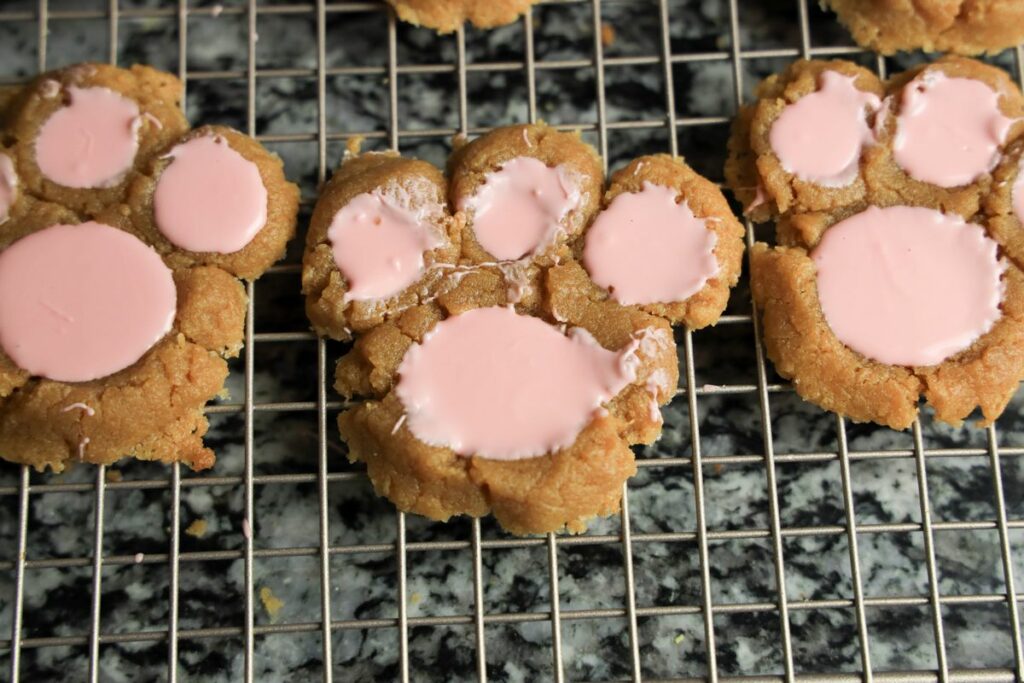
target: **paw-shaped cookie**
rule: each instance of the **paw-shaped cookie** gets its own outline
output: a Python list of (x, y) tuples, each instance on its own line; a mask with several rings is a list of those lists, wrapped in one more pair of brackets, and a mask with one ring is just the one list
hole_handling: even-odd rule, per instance
[[(109, 464), (125, 456), (187, 464), (195, 470), (211, 467), (215, 455), (201, 443), (208, 425), (202, 407), (223, 391), (228, 357), (237, 355), (242, 345), (247, 296), (238, 277), (257, 278), (281, 253), (295, 229), (298, 189), (284, 179), (281, 162), (248, 137), (224, 128), (200, 128), (188, 134), (176, 109), (182, 88), (175, 78), (140, 66), (129, 70), (81, 65), (40, 76), (8, 113), (14, 145), (0, 160), (0, 458), (61, 472), (70, 461)], [(104, 186), (68, 186), (69, 175), (100, 177), (97, 169), (117, 180)], [(92, 144), (103, 139), (118, 147), (115, 165), (105, 149)], [(64, 148), (46, 150), (45, 136), (60, 134)]]
[[(587, 519), (617, 511), (623, 482), (636, 471), (630, 445), (651, 443), (661, 431), (660, 407), (674, 395), (679, 373), (670, 322), (702, 326), (718, 321), (740, 267), (743, 232), (718, 189), (671, 156), (642, 157), (618, 172), (605, 193), (600, 159), (576, 136), (540, 124), (500, 128), (469, 143), (460, 140), (448, 163), (448, 179), (428, 165), (383, 152), (347, 158), (318, 201), (307, 245), (304, 275), (310, 317), (316, 330), (341, 339), (356, 334), (354, 346), (337, 364), (336, 387), (343, 396), (368, 398), (339, 416), (339, 426), (352, 460), (365, 462), (375, 489), (402, 509), (444, 521), (455, 514), (493, 515), (515, 534), (584, 529)], [(382, 295), (357, 301), (350, 292), (370, 290)]]
[[(922, 396), (931, 404), (938, 419), (955, 424), (980, 407), (986, 424), (999, 416), (1024, 376), (1024, 275), (1001, 257), (1011, 230), (999, 230), (1008, 207), (991, 193), (1011, 172), (1013, 155), (1003, 155), (1020, 131), (1021, 94), (1001, 71), (966, 59), (948, 58), (892, 78), (885, 86), (886, 99), (879, 101), (860, 89), (829, 100), (829, 86), (861, 70), (842, 62), (799, 62), (761, 86), (762, 99), (734, 125), (727, 176), (738, 197), (750, 200), (752, 181), (764, 200), (747, 208), (752, 219), (776, 219), (776, 248), (758, 243), (751, 254), (752, 291), (763, 318), (766, 350), (781, 375), (791, 379), (801, 397), (858, 421), (871, 421), (902, 429), (914, 422)], [(852, 164), (842, 178), (808, 174), (809, 168), (839, 168), (846, 159)], [(846, 112), (848, 135), (836, 134), (837, 121), (817, 122)], [(817, 88), (808, 88), (805, 75), (813, 73)], [(847, 86), (872, 80), (862, 73)], [(992, 218), (981, 213), (982, 205), (991, 207)], [(847, 145), (820, 144), (839, 138)]]
[(967, 55), (997, 52), (1024, 42), (1024, 4), (1009, 0), (824, 0), (823, 5), (832, 8), (860, 45), (886, 55), (905, 50), (923, 50), (927, 52), (950, 52)]

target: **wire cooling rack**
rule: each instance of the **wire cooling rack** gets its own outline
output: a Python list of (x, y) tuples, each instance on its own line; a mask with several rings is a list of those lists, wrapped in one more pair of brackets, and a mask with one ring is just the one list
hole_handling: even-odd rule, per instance
[[(0, 570), (12, 576), (0, 613), (11, 625), (0, 651), (10, 681), (41, 680), (59, 670), (66, 679), (106, 680), (100, 653), (114, 647), (135, 663), (135, 680), (273, 680), (258, 664), (260, 643), (272, 637), (312, 637), (318, 650), (300, 669), (277, 678), (339, 680), (517, 680), (501, 659), (520, 647), (528, 677), (556, 681), (590, 679), (750, 681), (1022, 681), (1024, 669), (1013, 538), (1024, 522), (1015, 516), (1022, 447), (1001, 430), (1022, 408), (1015, 400), (998, 428), (939, 431), (917, 422), (909, 436), (876, 439), (879, 429), (850, 425), (801, 404), (766, 364), (748, 294), (741, 287), (718, 329), (741, 339), (745, 355), (723, 357), (703, 335), (679, 332), (683, 382), (661, 446), (639, 453), (640, 476), (624, 489), (621, 517), (578, 537), (514, 538), (500, 534), (489, 521), (457, 522), (436, 533), (411, 532), (420, 521), (379, 505), (369, 513), (393, 530), (385, 541), (364, 540), (348, 528), (359, 510), (337, 515), (335, 485), (366, 482), (364, 473), (343, 463), (332, 422), (341, 405), (329, 387), (337, 349), (294, 324), (284, 331), (258, 331), (261, 307), (273, 306), (280, 288), (298, 288), (295, 251), (249, 291), (245, 352), (233, 373), (242, 401), (212, 405), (210, 419), (236, 429), (235, 436), (213, 438), (220, 460), (213, 472), (195, 476), (180, 469), (130, 463), (117, 478), (103, 466), (68, 478), (10, 470), (0, 484)], [(831, 20), (808, 2), (692, 1), (724, 19), (726, 29), (718, 44), (674, 39), (683, 5), (675, 0), (547, 0), (518, 22), (516, 53), (473, 62), (466, 42), (490, 40), (472, 28), (442, 39), (420, 31), (403, 52), (394, 15), (375, 2), (203, 5), (110, 0), (97, 6), (42, 1), (0, 11), (0, 28), (36, 44), (38, 70), (61, 65), (78, 49), (58, 29), (89, 22), (105, 24), (106, 59), (121, 62), (130, 26), (163, 21), (188, 93), (222, 89), (233, 93), (238, 124), (286, 157), (294, 146), (312, 147), (311, 166), (288, 170), (307, 177), (306, 210), (345, 141), (360, 135), (374, 145), (441, 156), (451, 134), (485, 132), (472, 116), (483, 104), (471, 92), (474, 79), (523, 77), (523, 88), (489, 93), (489, 98), (516, 100), (513, 120), (547, 118), (565, 130), (582, 129), (607, 161), (650, 150), (681, 153), (709, 176), (719, 178), (721, 149), (731, 115), (753, 86), (751, 63), (768, 73), (797, 57), (841, 56), (874, 65), (884, 75), (887, 63), (846, 43), (817, 45), (812, 29), (843, 35)], [(258, 563), (303, 558), (315, 563), (312, 608), (285, 623), (264, 619), (258, 599)], [(437, 611), (417, 606), (410, 575), (446, 551), (469, 553), (467, 608)], [(261, 417), (280, 414), (316, 417), (306, 468), (261, 471), (263, 448), (254, 436)], [(203, 492), (235, 499), (235, 546), (185, 550), (183, 497)], [(970, 468), (992, 502), (991, 513), (945, 520), (934, 513), (930, 469), (937, 461)], [(380, 557), (395, 610), (339, 617), (332, 601), (351, 576), (346, 564), (365, 556)], [(873, 593), (862, 544), (893, 534), (912, 539), (916, 590)], [(137, 567), (166, 570), (157, 597), (161, 624), (121, 619), (105, 591), (113, 573)], [(112, 495), (154, 495), (165, 536), (156, 548), (108, 547), (123, 512), (109, 509)], [(211, 576), (225, 571), (224, 562), (240, 568), (241, 608), (223, 625), (186, 624), (181, 605), (193, 598), (230, 613), (229, 600), (185, 584), (185, 571)], [(987, 589), (949, 585), (935, 547), (947, 533), (961, 533), (964, 555), (984, 533), (994, 538), (995, 555), (982, 572)], [(262, 347), (306, 347), (313, 395), (301, 401), (283, 384), (255, 387)], [(790, 515), (785, 471), (789, 467), (831, 467), (838, 500), (831, 517), (813, 509)], [(494, 554), (535, 550), (540, 602), (527, 610), (518, 601), (486, 599), (504, 561)], [(190, 33), (219, 18), (236, 22), (246, 52), (219, 68), (190, 67)], [(843, 552), (840, 591), (807, 593), (789, 580), (814, 558), (793, 552), (792, 542), (819, 538)], [(623, 82), (607, 88), (611, 74), (634, 69), (653, 77), (664, 98), (663, 117), (611, 115), (609, 100)], [(974, 649), (989, 650), (1001, 634), (1004, 654), (993, 667), (953, 655), (948, 635), (959, 608), (998, 616), (999, 628), (975, 632)], [(910, 502), (907, 514), (861, 514), (859, 467), (896, 462), (889, 476)], [(741, 493), (720, 487), (728, 467), (751, 468), (759, 476), (763, 524), (730, 523), (716, 507)], [(605, 588), (617, 604), (586, 608), (585, 572), (566, 567), (566, 553), (590, 549), (612, 555), (622, 580)], [(292, 106), (309, 110), (305, 131), (260, 130), (263, 83), (312, 83), (291, 95)], [(404, 115), (429, 103), (403, 101), (403, 78), (442, 79), (442, 99), (451, 104), (455, 125), (403, 125)], [(259, 22), (275, 18), (301, 22), (286, 46), (310, 45), (311, 61), (282, 66), (260, 66)], [(328, 84), (338, 76), (366, 80), (359, 97), (381, 100), (382, 117), (362, 129), (334, 116)], [(80, 591), (56, 596), (81, 622), (51, 611), (48, 623), (30, 623), (30, 578), (78, 571)], [(762, 562), (738, 561), (767, 581), (759, 599), (732, 599), (720, 545), (759, 544)], [(72, 506), (85, 498), (83, 540), (69, 553), (32, 554), (33, 539), (66, 529), (45, 519), (45, 510)], [(630, 515), (644, 480), (674, 481), (687, 492), (684, 529), (674, 528), (666, 510)], [(258, 491), (305, 485), (317, 511), (299, 519), (262, 519)], [(383, 61), (361, 60), (328, 34), (355, 16), (371, 16), (377, 32), (366, 40), (386, 46)], [(631, 19), (633, 12), (653, 18), (643, 49), (630, 54), (605, 54), (615, 42), (601, 14)], [(565, 75), (593, 84), (593, 102), (545, 107), (538, 96), (538, 79)], [(572, 9), (582, 38), (575, 56), (537, 39), (541, 15)], [(679, 104), (689, 88), (715, 88), (692, 75), (703, 66), (720, 70), (723, 105), (715, 112)], [(380, 668), (366, 670), (338, 641), (350, 635), (379, 644)], [(844, 642), (805, 624), (830, 610), (851, 615)], [(277, 525), (317, 527), (314, 542), (263, 543)], [(757, 26), (776, 5), (792, 13), (792, 30), (766, 37)], [(918, 611), (922, 620), (915, 628), (898, 625), (884, 645), (877, 625), (902, 609)], [(818, 430), (823, 423), (832, 436), (791, 450), (774, 432)], [(457, 643), (418, 650), (422, 631), (457, 628)], [(578, 644), (566, 639), (584, 624), (613, 624), (611, 636)], [(644, 587), (651, 548), (667, 548), (669, 562), (659, 566), (654, 591)], [(699, 381), (730, 362), (755, 370), (751, 382), (730, 371), (718, 385)], [(536, 628), (509, 651), (494, 628)], [(679, 668), (654, 663), (666, 640), (679, 648)], [(1024, 56), (1019, 48), (1001, 58), (1024, 81)], [(617, 666), (587, 668), (586, 662), (610, 655), (617, 648)], [(927, 657), (901, 661), (898, 650), (922, 647)], [(632, 132), (657, 134), (636, 144), (614, 138)], [(754, 423), (744, 449), (725, 438), (742, 432)], [(748, 417), (732, 412), (733, 399), (752, 402)], [(237, 644), (234, 659), (209, 655)], [(669, 590), (686, 580), (694, 591)], [(29, 74), (2, 73), (12, 83)]]

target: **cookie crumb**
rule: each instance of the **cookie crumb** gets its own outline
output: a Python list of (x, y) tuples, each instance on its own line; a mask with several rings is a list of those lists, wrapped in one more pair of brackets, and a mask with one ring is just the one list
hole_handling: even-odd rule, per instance
[(200, 519), (193, 520), (185, 530), (186, 534), (195, 538), (200, 538), (204, 537), (208, 529), (208, 524), (205, 519), (199, 518)]
[(121, 471), (116, 469), (107, 469), (105, 476), (107, 483), (115, 483), (123, 481), (123, 475)]
[(61, 87), (60, 83), (52, 79), (45, 79), (40, 86), (40, 92), (43, 97), (49, 99), (56, 97), (60, 93)]
[(613, 26), (606, 22), (602, 22), (601, 27), (601, 42), (604, 48), (610, 47), (615, 42), (616, 34)]
[(360, 153), (365, 137), (361, 135), (354, 135), (347, 140), (343, 156), (346, 158), (350, 156), (355, 156)]
[(422, 602), (423, 598), (422, 594), (418, 592), (413, 592), (410, 596), (409, 600), (412, 605), (417, 605)]
[(271, 619), (274, 620), (284, 606), (284, 602), (274, 595), (270, 587), (264, 586), (260, 588), (259, 596), (265, 610)]

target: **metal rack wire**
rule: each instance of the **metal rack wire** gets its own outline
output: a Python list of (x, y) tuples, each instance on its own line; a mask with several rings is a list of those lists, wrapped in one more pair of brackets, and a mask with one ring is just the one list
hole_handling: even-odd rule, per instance
[[(329, 420), (342, 405), (327, 388), (331, 380), (328, 346), (305, 331), (256, 333), (254, 320), (263, 288), (275, 286), (272, 278), (248, 286), (242, 402), (211, 406), (211, 414), (239, 414), (244, 422), (244, 466), (242, 474), (187, 477), (174, 465), (165, 477), (110, 482), (103, 466), (96, 469), (91, 483), (65, 483), (37, 477), (23, 467), (15, 485), (0, 487), (1, 505), (13, 508), (17, 548), (0, 556), (0, 571), (13, 574), (11, 637), (0, 640), (0, 653), (9, 652), (9, 681), (25, 680), (21, 656), (28, 649), (69, 645), (88, 648), (89, 681), (100, 680), (99, 647), (111, 644), (166, 642), (166, 680), (181, 679), (179, 644), (202, 639), (242, 638), (245, 681), (254, 680), (254, 641), (273, 634), (320, 633), (322, 679), (345, 680), (332, 663), (332, 634), (342, 631), (395, 630), (399, 680), (417, 680), (410, 668), (410, 629), (420, 626), (466, 626), (472, 628), (475, 677), (482, 682), (489, 678), (486, 627), (497, 624), (550, 623), (552, 680), (569, 678), (562, 637), (565, 622), (623, 618), (627, 626), (630, 679), (646, 680), (639, 618), (692, 614), (702, 620), (706, 680), (899, 681), (1024, 681), (1024, 653), (1010, 531), (1024, 528), (1024, 519), (1009, 519), (1000, 458), (1023, 456), (1024, 448), (1001, 445), (996, 427), (987, 428), (984, 447), (926, 449), (920, 423), (915, 423), (910, 449), (855, 451), (849, 447), (845, 422), (836, 417), (837, 449), (810, 453), (777, 453), (771, 418), (771, 398), (791, 389), (773, 381), (762, 351), (758, 320), (749, 314), (726, 315), (722, 325), (753, 328), (756, 383), (698, 386), (693, 334), (682, 332), (683, 387), (678, 394), (689, 417), (689, 456), (638, 459), (641, 470), (691, 469), (696, 525), (680, 532), (633, 533), (628, 485), (624, 488), (619, 533), (537, 538), (487, 538), (474, 520), (468, 540), (408, 541), (404, 513), (395, 514), (395, 543), (331, 544), (328, 484), (364, 477), (360, 472), (336, 472), (328, 464)], [(538, 119), (537, 74), (546, 70), (594, 69), (597, 123), (569, 123), (560, 127), (593, 131), (601, 157), (608, 159), (609, 130), (668, 128), (669, 152), (682, 153), (679, 130), (727, 123), (729, 115), (683, 117), (676, 112), (674, 65), (713, 62), (731, 64), (735, 103), (744, 100), (743, 60), (863, 54), (853, 47), (814, 47), (806, 0), (794, 0), (800, 16), (798, 46), (744, 51), (739, 0), (726, 0), (730, 21), (730, 46), (721, 50), (679, 53), (671, 49), (671, 0), (656, 0), (661, 35), (650, 55), (606, 57), (602, 40), (602, 7), (599, 0), (547, 0), (548, 4), (578, 4), (590, 7), (593, 55), (585, 59), (544, 60), (535, 54), (533, 16), (528, 13), (523, 20), (524, 60), (468, 64), (465, 32), (455, 34), (456, 63), (399, 64), (394, 15), (387, 13), (387, 63), (374, 66), (328, 65), (326, 30), (329, 14), (388, 11), (374, 2), (303, 3), (191, 8), (186, 0), (164, 6), (122, 8), (117, 0), (101, 10), (57, 10), (41, 0), (33, 11), (0, 11), (0, 19), (37, 32), (39, 70), (47, 69), (48, 29), (55, 21), (106, 20), (109, 34), (109, 61), (118, 63), (120, 24), (129, 19), (163, 18), (177, 21), (179, 75), (187, 86), (198, 81), (245, 80), (247, 132), (257, 134), (257, 81), (266, 78), (314, 77), (316, 84), (316, 131), (257, 136), (266, 143), (316, 142), (319, 182), (328, 171), (328, 143), (358, 136), (381, 140), (399, 151), (409, 138), (446, 138), (457, 132), (478, 133), (487, 129), (470, 126), (467, 75), (490, 70), (525, 73), (528, 120)], [(490, 611), (484, 603), (484, 553), (494, 549), (543, 548), (551, 597), (559, 595), (559, 549), (577, 546), (620, 547), (625, 587), (621, 608), (565, 610), (557, 598), (544, 611)], [(256, 514), (254, 486), (285, 484), (315, 484), (319, 508), (317, 544), (282, 548), (258, 548), (256, 534), (246, 533), (240, 550), (182, 552), (182, 492), (196, 487), (241, 486), (243, 493), (243, 528), (249, 530)], [(90, 624), (77, 635), (29, 636), (24, 631), (26, 570), (77, 568), (91, 569)], [(140, 562), (169, 567), (167, 628), (151, 630), (114, 630), (102, 620), (103, 569)], [(311, 556), (319, 561), (320, 612), (299, 623), (257, 624), (253, 567), (258, 559)], [(239, 559), (244, 563), (244, 620), (229, 627), (180, 628), (181, 565)], [(341, 580), (330, 564), (332, 557), (384, 552), (396, 558), (397, 616), (393, 618), (332, 619), (331, 585)], [(473, 611), (464, 614), (412, 617), (408, 605), (409, 556), (419, 553), (467, 549), (472, 553)], [(1000, 669), (955, 669), (947, 660), (943, 606), (978, 605), (1008, 612), (1013, 645), (1012, 666)], [(105, 499), (109, 491), (168, 490), (169, 544), (165, 553), (104, 555)], [(93, 495), (94, 521), (91, 554), (77, 557), (27, 558), (31, 497), (49, 493)], [(867, 610), (880, 607), (922, 607), (929, 610), (935, 645), (935, 670), (891, 671), (873, 668)], [(934, 547), (935, 531), (997, 531), (1004, 590), (994, 593), (942, 594)], [(850, 463), (891, 459), (913, 461), (921, 522), (857, 523)], [(897, 532), (922, 534), (928, 588), (927, 595), (875, 596), (865, 593), (858, 541), (867, 535)], [(982, 458), (990, 463), (996, 518), (977, 521), (936, 520), (930, 510), (926, 460)], [(854, 610), (860, 665), (858, 672), (801, 671), (795, 663), (791, 615), (837, 608)], [(705, 485), (707, 467), (747, 464), (764, 466), (769, 516), (766, 528), (734, 530), (711, 529), (706, 516)], [(853, 595), (834, 599), (804, 599), (787, 592), (785, 540), (809, 535), (846, 538)], [(633, 557), (638, 544), (693, 543), (700, 561), (700, 599), (684, 605), (640, 604), (636, 594)], [(777, 467), (784, 464), (838, 462), (845, 523), (784, 526), (781, 516)], [(317, 420), (317, 470), (305, 474), (256, 474), (253, 426), (257, 413), (314, 412)], [(767, 540), (773, 557), (774, 597), (769, 601), (722, 604), (713, 599), (710, 544), (720, 540)], [(715, 628), (716, 615), (770, 615), (778, 619), (782, 656), (782, 670), (757, 678), (719, 674), (718, 641), (727, 636)], [(316, 401), (257, 402), (253, 384), (256, 348), (261, 344), (301, 342), (316, 344)], [(761, 416), (761, 454), (703, 455), (699, 413), (702, 399), (739, 394), (755, 396)], [(244, 16), (249, 40), (245, 70), (192, 71), (187, 63), (189, 17), (221, 14)], [(326, 79), (345, 74), (385, 76), (390, 115), (379, 130), (329, 130)], [(606, 109), (605, 69), (611, 66), (661, 65), (667, 115), (663, 119), (609, 121)], [(400, 74), (455, 74), (459, 129), (401, 129), (399, 123)], [(316, 29), (316, 68), (257, 69), (257, 18), (274, 14), (313, 17)], [(1015, 53), (1016, 77), (1024, 84), (1024, 50)], [(297, 273), (297, 265), (277, 265), (275, 274)], [(748, 244), (755, 238), (747, 225)]]

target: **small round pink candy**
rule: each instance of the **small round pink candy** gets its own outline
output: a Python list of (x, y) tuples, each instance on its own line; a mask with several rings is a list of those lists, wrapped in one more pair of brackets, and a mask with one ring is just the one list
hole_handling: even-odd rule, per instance
[(221, 137), (208, 135), (191, 139), (173, 148), (169, 154), (172, 160), (161, 174), (154, 192), (154, 215), (158, 229), (171, 242), (180, 248), (195, 252), (234, 253), (248, 245), (267, 221), (267, 192), (256, 165), (237, 152)]
[(999, 259), (997, 246), (978, 225), (967, 223), (960, 217), (921, 207), (900, 206), (885, 208), (871, 207), (831, 227), (811, 254), (816, 265), (819, 301), (826, 321), (840, 342), (870, 359), (889, 365), (910, 366), (934, 366), (968, 347), (989, 330), (1001, 316), (1003, 266)]
[(939, 71), (930, 71), (904, 86), (893, 147), (895, 161), (911, 178), (946, 188), (967, 185), (993, 169), (999, 160), (1000, 150), (1014, 121), (999, 110), (1000, 95), (983, 82), (971, 78), (949, 77)]
[(132, 167), (138, 148), (138, 132), (139, 108), (134, 101), (110, 89), (99, 87), (81, 88), (72, 86), (67, 88), (70, 97), (69, 103), (52, 114), (40, 129), (35, 144), (36, 162), (42, 174), (55, 183), (72, 188), (100, 188), (116, 185)]
[(784, 168), (802, 180), (830, 187), (847, 186), (856, 179), (862, 147), (874, 140), (867, 119), (868, 113), (876, 111), (880, 105), (880, 100), (875, 94), (862, 91), (855, 86), (855, 78), (832, 71), (824, 71), (821, 76), (819, 89), (786, 106), (769, 131), (769, 142)]
[(335, 262), (348, 284), (346, 300), (364, 301), (385, 299), (397, 294), (418, 280), (425, 268), (424, 254), (438, 246), (440, 240), (432, 223), (432, 217), (424, 211), (415, 212), (400, 204), (393, 198), (378, 191), (357, 195), (336, 213), (327, 232)]
[(517, 260), (536, 253), (548, 246), (562, 228), (561, 222), (569, 212), (577, 207), (580, 201), (580, 192), (563, 167), (549, 167), (538, 159), (523, 156), (506, 161), (499, 169), (488, 173), (474, 195), (460, 199), (459, 208), (472, 211), (472, 230), (481, 247), (498, 260)]
[(103, 378), (135, 363), (170, 330), (176, 313), (176, 289), (171, 273), (154, 250), (130, 234), (102, 224), (91, 222), (78, 225), (55, 225), (18, 240), (0, 254), (0, 345), (17, 366), (34, 375), (65, 382), (80, 382)]
[(594, 282), (609, 291), (615, 300), (625, 305), (663, 303), (684, 301), (704, 287), (708, 280), (716, 274), (719, 266), (714, 254), (716, 234), (707, 228), (705, 219), (696, 217), (685, 201), (677, 204), (675, 190), (646, 182), (640, 192), (619, 194), (593, 223), (587, 234), (582, 262)]

